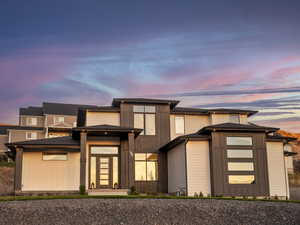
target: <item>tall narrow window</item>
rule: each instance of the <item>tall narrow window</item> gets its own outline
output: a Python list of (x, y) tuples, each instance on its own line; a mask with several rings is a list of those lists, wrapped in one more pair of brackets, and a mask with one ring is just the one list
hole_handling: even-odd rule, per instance
[(155, 106), (149, 106), (139, 105), (135, 105), (134, 107), (133, 105), (134, 119), (134, 128), (144, 129), (143, 130), (142, 135), (155, 135), (156, 133), (156, 123)]
[(138, 181), (157, 181), (158, 179), (158, 155), (154, 153), (136, 153), (135, 156), (135, 180)]
[(185, 132), (185, 123), (184, 116), (176, 116), (175, 119), (175, 130), (176, 134), (184, 134)]

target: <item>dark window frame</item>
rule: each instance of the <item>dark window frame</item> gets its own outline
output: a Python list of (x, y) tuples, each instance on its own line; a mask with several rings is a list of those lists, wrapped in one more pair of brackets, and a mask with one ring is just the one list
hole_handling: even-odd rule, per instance
[[(135, 114), (138, 114), (143, 115), (143, 128), (142, 128), (143, 130), (141, 134), (139, 135), (150, 136), (155, 136), (157, 134), (156, 125), (156, 106), (149, 105), (134, 105), (133, 107), (134, 119), (135, 122)], [(154, 126), (155, 130), (154, 134), (147, 134), (146, 117), (147, 113), (148, 114), (154, 115)], [(142, 106), (144, 108), (143, 112), (136, 111), (135, 113), (134, 107), (136, 106)], [(148, 112), (144, 109), (146, 109), (146, 106), (149, 106), (154, 107), (154, 112)], [(135, 125), (134, 127), (136, 128)]]

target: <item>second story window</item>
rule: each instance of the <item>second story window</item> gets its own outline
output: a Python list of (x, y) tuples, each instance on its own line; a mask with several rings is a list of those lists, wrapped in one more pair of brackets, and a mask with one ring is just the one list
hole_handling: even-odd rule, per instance
[(27, 120), (27, 125), (30, 126), (37, 126), (37, 118), (35, 117), (28, 117)]
[(33, 140), (37, 139), (37, 133), (35, 132), (26, 132), (26, 139), (29, 140)]
[(55, 117), (55, 124), (60, 123), (64, 123), (64, 121), (65, 121), (63, 116), (59, 116)]
[(185, 132), (185, 123), (184, 116), (176, 116), (175, 119), (175, 130), (176, 134), (184, 134)]
[(140, 105), (136, 105), (133, 107), (134, 117), (134, 128), (138, 128), (143, 129), (142, 135), (155, 135), (156, 133), (156, 128), (155, 124), (156, 120), (155, 113), (156, 111), (155, 106), (148, 106)]
[(239, 114), (230, 114), (229, 117), (229, 122), (232, 123), (238, 123), (239, 125), (240, 121), (240, 117)]

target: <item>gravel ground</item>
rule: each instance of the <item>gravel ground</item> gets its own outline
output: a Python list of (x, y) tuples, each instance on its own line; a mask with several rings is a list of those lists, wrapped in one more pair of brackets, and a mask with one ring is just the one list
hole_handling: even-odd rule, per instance
[(300, 224), (300, 204), (292, 203), (260, 202), (220, 200), (206, 200), (154, 199), (67, 199), (65, 200), (46, 200), (24, 201), (0, 202), (0, 224), (11, 225), (15, 224), (38, 225), (57, 224), (61, 225), (66, 224), (82, 224), (86, 225), (103, 224), (148, 224), (146, 225), (155, 224), (159, 225), (168, 224), (226, 224), (230, 225), (239, 224), (253, 224), (278, 224), (282, 225), (287, 224)]

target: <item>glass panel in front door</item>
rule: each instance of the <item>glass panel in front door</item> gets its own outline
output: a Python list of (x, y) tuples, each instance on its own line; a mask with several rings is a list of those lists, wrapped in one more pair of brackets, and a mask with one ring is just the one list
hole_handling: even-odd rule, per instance
[(111, 182), (110, 163), (110, 158), (108, 157), (99, 157), (99, 166), (100, 164), (99, 173), (99, 183), (100, 187), (106, 186), (104, 187), (109, 187), (111, 186)]

